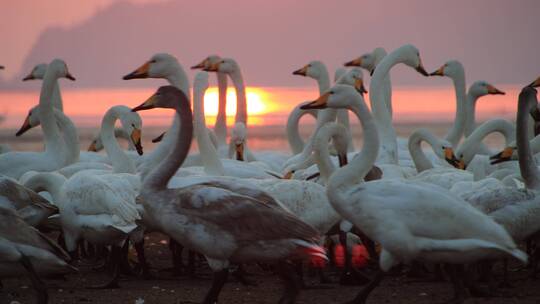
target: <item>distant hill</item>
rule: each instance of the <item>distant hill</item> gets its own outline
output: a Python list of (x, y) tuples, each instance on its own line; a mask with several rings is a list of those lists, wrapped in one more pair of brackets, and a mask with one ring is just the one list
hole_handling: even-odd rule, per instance
[[(66, 81), (65, 87), (99, 87), (154, 86), (164, 81), (124, 81), (120, 78), (141, 64), (156, 52), (169, 52), (177, 56), (186, 69), (211, 53), (234, 57), (241, 64), (247, 85), (283, 86), (314, 85), (313, 81), (290, 75), (292, 71), (313, 59), (319, 59), (329, 64), (332, 73), (334, 67), (377, 46), (382, 46), (391, 49), (408, 42), (416, 44), (420, 49), (426, 68), (432, 72), (448, 59), (455, 58), (461, 60), (466, 66), (468, 82), (481, 78), (496, 83), (524, 83), (539, 75), (540, 58), (536, 53), (540, 46), (538, 39), (527, 38), (527, 33), (533, 34), (537, 27), (529, 14), (535, 14), (524, 5), (511, 8), (528, 14), (519, 22), (506, 18), (510, 11), (482, 1), (457, 1), (447, 7), (440, 2), (420, 1), (412, 3), (397, 1), (390, 5), (385, 1), (368, 2), (353, 0), (335, 2), (319, 1), (175, 1), (150, 4), (133, 4), (122, 2), (111, 5), (84, 22), (67, 29), (51, 28), (43, 32), (25, 60), (19, 77), (15, 81), (0, 84), (1, 89), (36, 88), (38, 84), (27, 85), (19, 81), (36, 63), (49, 61), (56, 57), (64, 58), (78, 82), (71, 84)], [(393, 75), (394, 83), (419, 85), (450, 84), (447, 79), (427, 80), (410, 70), (400, 68)]]

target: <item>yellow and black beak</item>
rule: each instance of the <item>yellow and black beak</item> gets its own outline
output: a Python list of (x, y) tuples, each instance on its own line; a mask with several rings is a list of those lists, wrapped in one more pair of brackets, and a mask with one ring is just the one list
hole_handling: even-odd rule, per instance
[(460, 169), (464, 169), (465, 165), (465, 164), (463, 160), (458, 160), (454, 153), (452, 148), (448, 147), (442, 149), (444, 149), (444, 156), (446, 161), (450, 164), (456, 168)]
[(490, 162), (492, 165), (508, 161), (510, 161), (512, 157), (514, 150), (514, 148), (512, 147), (505, 147), (501, 152), (491, 156), (490, 157), (491, 162)]
[(22, 135), (23, 134), (27, 131), (31, 129), (33, 127), (30, 124), (30, 117), (27, 115), (24, 121), (22, 126), (21, 127), (16, 133), (16, 135), (17, 137)]
[(137, 128), (134, 128), (130, 136), (133, 143), (139, 155), (143, 155), (143, 148), (141, 144), (141, 130)]
[(156, 107), (155, 104), (157, 100), (158, 96), (157, 98), (156, 94), (155, 94), (150, 97), (144, 102), (140, 105), (136, 107), (131, 110), (132, 112), (136, 112), (138, 111), (152, 109)]
[(327, 92), (319, 97), (317, 100), (310, 102), (301, 106), (300, 109), (304, 110), (311, 109), (323, 109), (327, 107), (327, 102), (330, 95), (330, 92)]
[(70, 79), (68, 80), (74, 81), (77, 79), (68, 72), (66, 72), (65, 78)]
[(492, 85), (488, 84), (487, 86), (488, 94), (497, 95), (505, 95), (505, 92), (500, 90), (496, 88)]
[(220, 62), (216, 62), (218, 63), (211, 64), (207, 67), (203, 68), (204, 71), (211, 72), (218, 72), (219, 70)]
[(307, 76), (307, 72), (309, 67), (309, 65), (306, 65), (300, 69), (297, 70), (292, 73), (294, 75)]
[(148, 73), (150, 66), (150, 61), (148, 61), (131, 73), (124, 76), (122, 80), (141, 79), (148, 78)]
[(429, 75), (423, 66), (421, 59), (419, 57), (419, 63), (417, 67), (416, 66), (416, 71), (425, 76), (429, 76)]
[(445, 65), (441, 66), (440, 68), (433, 72), (428, 75), (430, 76), (444, 76), (444, 71)]
[(90, 145), (87, 150), (90, 152), (97, 152), (96, 142), (94, 139)]
[(354, 86), (357, 91), (361, 94), (363, 94), (367, 93), (367, 91), (364, 86), (363, 79), (359, 78), (360, 79), (356, 79), (355, 82)]
[(534, 88), (535, 88), (540, 86), (540, 77), (539, 76), (538, 78), (527, 86)]
[(163, 138), (166, 133), (167, 132), (164, 132), (162, 133), (157, 137), (153, 139), (152, 138), (152, 143), (156, 143), (161, 142)]
[(236, 158), (237, 161), (244, 161), (244, 143), (239, 143), (241, 144), (235, 144)]
[(205, 59), (198, 64), (191, 67), (191, 69), (204, 69), (205, 67), (208, 63), (208, 59)]
[(23, 78), (22, 81), (34, 80), (35, 78), (32, 74), (31, 72), (30, 74)]
[(360, 57), (357, 58), (351, 61), (345, 63), (344, 66), (347, 67), (357, 67), (361, 66), (362, 62), (362, 58)]

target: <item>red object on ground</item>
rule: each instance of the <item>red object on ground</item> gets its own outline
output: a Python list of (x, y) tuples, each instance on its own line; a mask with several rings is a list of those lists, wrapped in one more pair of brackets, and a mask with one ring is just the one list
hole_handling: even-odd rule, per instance
[(369, 254), (366, 248), (362, 245), (354, 245), (352, 249), (352, 265), (357, 268), (360, 268), (365, 267), (369, 258)]
[(334, 247), (334, 261), (336, 266), (340, 268), (344, 267), (345, 263), (345, 250), (343, 245), (339, 244)]

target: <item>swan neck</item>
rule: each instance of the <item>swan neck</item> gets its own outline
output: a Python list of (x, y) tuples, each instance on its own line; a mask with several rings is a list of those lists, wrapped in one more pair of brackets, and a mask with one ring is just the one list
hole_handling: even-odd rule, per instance
[(299, 123), (302, 116), (308, 114), (316, 118), (315, 110), (301, 110), (298, 104), (291, 112), (288, 117), (286, 126), (288, 141), (292, 151), (294, 155), (295, 154), (301, 153), (304, 148), (305, 144), (299, 132)]
[(464, 131), (465, 136), (470, 136), (470, 134), (472, 134), (475, 129), (476, 125), (475, 115), (476, 107), (476, 103), (479, 97), (475, 95), (468, 93), (466, 98), (466, 102), (465, 106), (466, 108), (465, 113), (467, 117), (465, 124)]
[(451, 143), (453, 147), (457, 147), (461, 138), (463, 135), (464, 129), (467, 119), (468, 112), (466, 108), (465, 109), (466, 103), (466, 90), (465, 77), (464, 72), (462, 72), (452, 78), (456, 99), (456, 109), (454, 123), (448, 133), (445, 139)]
[(136, 170), (135, 166), (132, 161), (125, 153), (119, 144), (114, 134), (114, 127), (115, 123), (119, 116), (118, 110), (113, 107), (106, 113), (102, 121), (101, 129), (100, 133), (100, 137), (105, 150), (112, 164), (114, 173), (130, 173), (135, 174)]
[(56, 81), (54, 86), (52, 96), (53, 107), (63, 112), (63, 103), (60, 91), (60, 89), (58, 81)]
[(526, 187), (533, 190), (540, 190), (540, 173), (536, 165), (534, 157), (530, 148), (528, 122), (531, 110), (536, 106), (537, 102), (536, 91), (531, 89), (525, 89), (530, 91), (528, 92), (522, 91), (520, 94), (518, 104), (518, 110), (516, 124), (516, 142), (518, 150), (518, 158), (521, 174), (525, 182)]
[(422, 142), (425, 141), (433, 148), (437, 139), (435, 137), (432, 133), (425, 129), (421, 129), (414, 132), (409, 138), (408, 145), (409, 151), (418, 173), (427, 170), (434, 168), (431, 162), (426, 156), (424, 152), (421, 147)]
[(63, 134), (63, 138), (65, 146), (65, 166), (75, 163), (79, 160), (80, 150), (80, 146), (78, 134), (77, 130), (75, 126), (71, 120), (65, 114), (59, 110), (55, 110), (54, 112), (57, 123), (59, 127)]
[(344, 190), (359, 183), (371, 169), (377, 157), (379, 148), (379, 139), (375, 123), (367, 107), (363, 101), (350, 106), (350, 108), (360, 121), (362, 126), (364, 137), (362, 149), (359, 155), (358, 155), (347, 165), (336, 170), (330, 179), (327, 188), (329, 193), (336, 191)]
[(36, 192), (45, 191), (50, 193), (54, 201), (54, 204), (59, 207), (63, 207), (59, 205), (63, 202), (62, 193), (62, 187), (67, 178), (59, 174), (46, 172), (42, 172), (36, 174), (29, 179), (23, 185)]
[(330, 80), (327, 68), (325, 67), (324, 67), (320, 74), (320, 76), (316, 79), (318, 84), (319, 92), (320, 95), (324, 94), (326, 92), (330, 89)]
[(143, 182), (143, 192), (147, 189), (152, 190), (163, 190), (167, 188), (168, 182), (185, 160), (190, 148), (193, 135), (193, 119), (188, 99), (181, 98), (175, 106), (177, 121), (182, 122), (177, 124), (176, 124), (174, 132), (175, 136), (172, 149), (162, 161), (158, 164), (157, 168), (151, 171)]
[(226, 113), (227, 99), (227, 89), (228, 85), (227, 74), (218, 72), (217, 74), (218, 88), (219, 100), (218, 111), (214, 128), (214, 131), (218, 141), (219, 146), (226, 145), (227, 129), (227, 117)]
[(240, 122), (244, 123), (247, 128), (247, 103), (246, 92), (243, 78), (240, 69), (235, 69), (231, 74), (231, 78), (235, 87), (236, 92), (237, 104), (237, 111), (235, 119), (236, 123)]
[(63, 144), (59, 129), (55, 118), (53, 104), (53, 94), (55, 86), (58, 86), (58, 77), (49, 69), (45, 74), (42, 84), (40, 95), (39, 106), (40, 107), (39, 116), (40, 123), (42, 127), (45, 143), (45, 148), (47, 152), (50, 152), (58, 156), (62, 154), (62, 146)]
[(194, 88), (193, 99), (194, 131), (203, 165), (205, 173), (209, 175), (224, 175), (224, 169), (215, 147), (212, 143), (208, 133), (209, 132), (206, 126), (203, 97), (204, 97), (204, 90), (195, 84)]

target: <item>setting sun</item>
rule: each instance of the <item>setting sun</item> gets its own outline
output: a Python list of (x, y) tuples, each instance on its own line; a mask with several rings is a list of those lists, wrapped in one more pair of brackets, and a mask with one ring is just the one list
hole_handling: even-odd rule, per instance
[[(272, 112), (273, 108), (268, 99), (268, 95), (264, 90), (257, 88), (247, 88), (247, 99), (248, 115), (263, 115)], [(207, 89), (204, 99), (205, 113), (206, 116), (217, 116), (218, 110), (218, 101), (219, 103), (218, 89), (215, 87)], [(227, 116), (232, 117), (236, 114), (236, 93), (233, 89), (229, 89), (227, 95), (227, 105), (226, 110)]]

